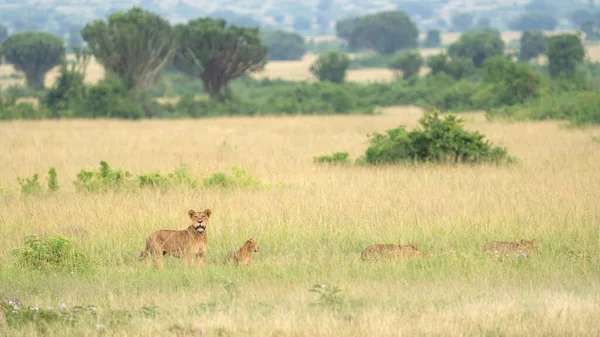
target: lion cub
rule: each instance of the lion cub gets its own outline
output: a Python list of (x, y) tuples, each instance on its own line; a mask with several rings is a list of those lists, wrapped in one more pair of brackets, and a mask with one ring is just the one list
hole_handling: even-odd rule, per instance
[(193, 210), (188, 210), (188, 215), (193, 222), (186, 230), (160, 230), (153, 233), (146, 239), (146, 249), (140, 255), (139, 260), (141, 261), (150, 254), (154, 259), (155, 266), (160, 269), (163, 265), (163, 255), (169, 254), (178, 258), (185, 258), (188, 266), (191, 266), (194, 257), (198, 255), (200, 264), (203, 265), (207, 247), (207, 239), (206, 228), (208, 224), (211, 213), (211, 209), (207, 209), (202, 212), (197, 212)]
[(361, 258), (364, 261), (374, 258), (404, 257), (425, 256), (426, 254), (418, 250), (415, 245), (382, 244), (375, 244), (367, 247), (362, 251)]
[(529, 253), (536, 245), (536, 240), (528, 241), (522, 239), (520, 242), (503, 242), (495, 241), (487, 243), (484, 247), (484, 251), (491, 254), (495, 255), (495, 257), (504, 256), (516, 255), (518, 257), (528, 257)]
[(256, 242), (254, 238), (250, 238), (250, 239), (246, 241), (240, 249), (236, 252), (232, 251), (226, 256), (229, 261), (233, 260), (236, 264), (240, 264), (249, 265), (252, 263), (252, 254), (258, 252), (260, 247)]

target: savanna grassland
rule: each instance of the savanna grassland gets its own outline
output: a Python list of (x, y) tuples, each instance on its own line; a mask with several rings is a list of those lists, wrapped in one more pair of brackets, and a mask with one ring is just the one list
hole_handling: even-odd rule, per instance
[[(480, 131), (521, 160), (514, 166), (409, 166), (393, 167), (325, 166), (313, 164), (313, 156), (346, 150), (354, 158), (364, 153), (368, 132), (387, 130), (401, 124), (413, 128), (421, 114), (418, 108), (389, 108), (374, 116), (324, 116), (125, 121), (111, 120), (71, 120), (13, 121), (0, 123), (0, 223), (0, 295), (18, 297), (26, 307), (95, 306), (96, 315), (71, 322), (30, 323), (10, 328), (0, 323), (0, 335), (121, 336), (422, 336), (590, 336), (599, 335), (600, 295), (600, 145), (592, 138), (600, 136), (599, 128), (569, 129), (556, 122), (490, 123), (480, 114), (468, 114), (467, 129)], [(101, 159), (137, 174), (155, 171), (168, 172), (185, 163), (194, 177), (244, 167), (262, 183), (258, 186), (226, 188), (156, 188), (94, 193), (77, 191), (72, 183), (80, 169), (95, 169)], [(207, 264), (189, 269), (181, 260), (166, 258), (164, 269), (157, 271), (147, 262), (136, 261), (147, 235), (158, 229), (183, 229), (189, 225), (189, 209), (211, 208)], [(24, 245), (25, 235), (59, 233), (69, 226), (83, 227), (90, 235), (72, 238), (74, 244), (93, 259), (93, 271), (79, 274), (31, 271), (16, 264), (10, 250)], [(361, 249), (372, 243), (412, 243), (431, 255), (422, 259), (369, 263), (360, 261)], [(512, 241), (536, 238), (540, 245), (529, 259), (496, 260), (482, 253), (483, 244), (492, 240)], [(49, 166), (56, 166), (60, 189), (53, 194), (21, 195), (16, 178), (39, 174), (43, 184)], [(250, 269), (222, 264), (222, 256), (253, 236), (262, 247)], [(326, 285), (322, 296), (309, 290), (316, 284)], [(335, 286), (342, 292), (326, 293)]]

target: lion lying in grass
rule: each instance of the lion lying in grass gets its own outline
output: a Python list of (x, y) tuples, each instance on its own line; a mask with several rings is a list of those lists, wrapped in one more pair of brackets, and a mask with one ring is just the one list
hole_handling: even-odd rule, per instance
[(254, 238), (250, 238), (250, 239), (246, 241), (240, 249), (236, 252), (232, 251), (227, 256), (227, 261), (233, 261), (237, 264), (251, 265), (252, 261), (252, 254), (258, 252), (260, 247), (256, 242)]
[(406, 257), (422, 256), (426, 256), (426, 254), (417, 249), (418, 248), (414, 245), (382, 244), (375, 244), (367, 247), (362, 251), (361, 258), (363, 261), (381, 258)]
[(497, 257), (504, 256), (508, 257), (511, 256), (522, 257), (526, 258), (529, 254), (532, 249), (536, 247), (536, 241), (535, 239), (531, 241), (522, 240), (519, 242), (505, 242), (495, 241), (487, 243), (484, 247), (484, 251)]
[(207, 245), (207, 238), (206, 229), (211, 213), (211, 209), (207, 209), (202, 212), (197, 212), (189, 209), (188, 214), (193, 223), (187, 229), (183, 230), (160, 230), (153, 233), (146, 239), (146, 249), (140, 255), (139, 260), (141, 261), (150, 254), (154, 259), (155, 266), (160, 269), (163, 265), (163, 255), (169, 254), (178, 258), (185, 258), (188, 266), (191, 266), (194, 257), (198, 256), (200, 264), (203, 264), (206, 253)]

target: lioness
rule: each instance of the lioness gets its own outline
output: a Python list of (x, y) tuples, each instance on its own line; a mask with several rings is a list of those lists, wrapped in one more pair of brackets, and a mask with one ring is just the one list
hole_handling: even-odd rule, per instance
[(192, 220), (192, 224), (186, 230), (160, 230), (153, 233), (146, 239), (146, 249), (140, 254), (139, 261), (143, 260), (149, 254), (153, 256), (155, 265), (158, 269), (163, 267), (163, 255), (168, 254), (178, 258), (185, 258), (189, 267), (192, 263), (194, 256), (198, 256), (200, 264), (203, 264), (207, 246), (207, 238), (206, 229), (211, 213), (211, 209), (207, 209), (202, 212), (197, 212), (193, 210), (188, 210), (188, 215)]
[(421, 256), (425, 256), (426, 254), (418, 250), (415, 245), (409, 245), (387, 244), (375, 244), (367, 247), (362, 251), (361, 258), (364, 261), (370, 258), (383, 257), (381, 258), (390, 257), (404, 257)]
[(518, 256), (526, 257), (529, 255), (529, 251), (533, 249), (536, 245), (536, 240), (528, 241), (522, 239), (520, 242), (503, 242), (495, 241), (487, 243), (484, 247), (484, 251), (491, 254), (495, 255), (496, 257), (503, 256), (509, 256), (512, 254)]
[(252, 259), (252, 254), (259, 251), (259, 246), (256, 242), (254, 238), (250, 238), (250, 239), (246, 241), (240, 249), (236, 252), (233, 251), (228, 254), (228, 260), (233, 260), (237, 264), (251, 265)]

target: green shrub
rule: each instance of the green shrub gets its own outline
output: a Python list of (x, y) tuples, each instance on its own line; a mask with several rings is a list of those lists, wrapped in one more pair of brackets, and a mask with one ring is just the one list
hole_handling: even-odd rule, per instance
[(583, 44), (579, 35), (571, 34), (560, 34), (558, 35), (547, 37), (548, 43), (547, 47), (548, 65), (548, 71), (552, 78), (557, 78), (560, 76), (571, 77), (575, 76), (577, 65), (583, 61), (585, 54)]
[(86, 272), (92, 270), (92, 261), (86, 256), (84, 252), (78, 249), (67, 239), (57, 235), (45, 238), (39, 238), (34, 235), (26, 237), (26, 247), (13, 249), (12, 254), (16, 257), (17, 263), (20, 267), (28, 269), (44, 271), (58, 271), (71, 273), (78, 272)]
[(255, 188), (260, 186), (261, 182), (248, 171), (242, 168), (233, 167), (230, 175), (224, 172), (220, 172), (212, 174), (207, 177), (203, 179), (203, 187), (232, 188)]
[(419, 121), (423, 130), (415, 129), (407, 133), (404, 126), (389, 130), (385, 134), (375, 133), (371, 136), (370, 145), (361, 161), (370, 164), (391, 164), (420, 162), (481, 163), (489, 162), (496, 163), (512, 162), (513, 158), (509, 157), (506, 149), (499, 147), (494, 147), (487, 141), (483, 140), (484, 136), (476, 132), (469, 132), (463, 128), (463, 120), (453, 115), (448, 115), (443, 119), (439, 118), (439, 113), (435, 111), (432, 113), (427, 111)]
[(79, 191), (97, 192), (123, 188), (131, 184), (131, 173), (119, 169), (114, 171), (106, 161), (101, 161), (99, 170), (95, 171), (91, 171), (81, 170), (77, 175), (77, 180), (73, 183)]
[(55, 168), (53, 167), (51, 167), (48, 172), (48, 190), (52, 192), (54, 192), (58, 190), (59, 188), (57, 177), (57, 173)]
[(150, 116), (146, 114), (143, 107), (135, 97), (132, 97), (129, 92), (128, 87), (124, 81), (117, 77), (110, 76), (89, 87), (86, 100), (82, 111), (77, 115), (84, 117), (94, 117), (136, 119)]
[(501, 38), (499, 33), (495, 31), (483, 30), (479, 31), (470, 31), (462, 34), (458, 41), (449, 46), (448, 53), (452, 59), (459, 58), (465, 58), (470, 59), (475, 67), (481, 68), (485, 59), (490, 57), (503, 55), (505, 46), (504, 42)]
[(136, 181), (138, 186), (142, 188), (149, 187), (170, 187), (181, 186), (193, 189), (197, 187), (197, 181), (190, 176), (187, 166), (183, 165), (178, 168), (172, 173), (165, 175), (160, 174), (160, 172), (149, 173), (136, 176)]
[(320, 55), (316, 61), (311, 65), (310, 69), (311, 73), (321, 81), (327, 81), (335, 83), (340, 83), (344, 82), (347, 70), (350, 63), (350, 58), (344, 53), (331, 51), (325, 54)]
[(418, 76), (421, 68), (423, 64), (423, 58), (419, 52), (407, 52), (401, 54), (394, 59), (390, 63), (389, 68), (393, 70), (397, 78), (401, 77), (406, 80), (414, 76)]
[(42, 119), (50, 117), (50, 112), (45, 107), (41, 106), (37, 108), (31, 103), (27, 102), (16, 103), (12, 104), (5, 104), (0, 101), (0, 120), (28, 119)]
[(33, 177), (28, 178), (24, 178), (18, 177), (17, 180), (21, 187), (21, 192), (26, 195), (29, 195), (38, 194), (42, 192), (42, 188), (40, 183), (38, 179), (38, 175), (37, 173), (32, 176)]
[(330, 155), (326, 155), (315, 157), (313, 158), (313, 162), (316, 163), (337, 164), (348, 164), (349, 162), (349, 154), (346, 152), (336, 152)]
[(440, 73), (444, 73), (453, 77), (454, 79), (458, 80), (469, 77), (474, 71), (474, 66), (471, 60), (472, 59), (456, 57), (450, 60), (446, 54), (439, 54), (431, 56), (427, 59), (427, 65), (430, 67), (432, 75), (436, 75)]

